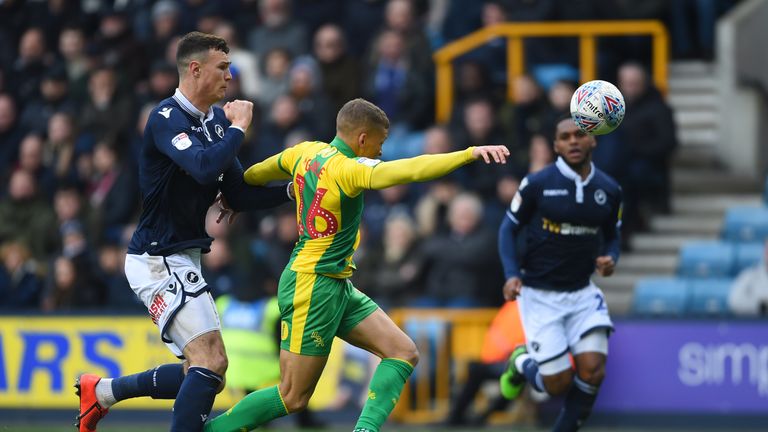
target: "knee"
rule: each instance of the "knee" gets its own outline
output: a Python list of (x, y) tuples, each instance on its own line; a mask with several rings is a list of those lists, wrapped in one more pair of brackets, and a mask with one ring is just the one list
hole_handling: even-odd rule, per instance
[(281, 384), (279, 390), (287, 411), (290, 413), (300, 412), (306, 409), (313, 393), (303, 393), (294, 391), (290, 388), (283, 388)]
[(228, 359), (225, 352), (222, 350), (217, 350), (210, 353), (204, 358), (199, 361), (192, 360), (192, 364), (201, 366), (223, 377), (224, 377), (228, 366)]
[(605, 362), (596, 362), (596, 363), (580, 368), (578, 372), (578, 375), (581, 381), (594, 386), (600, 386), (605, 376)]
[(406, 343), (399, 349), (397, 354), (390, 356), (396, 358), (407, 361), (411, 366), (415, 367), (418, 363), (420, 358), (420, 354), (414, 342), (409, 338), (407, 343)]
[(554, 375), (543, 376), (543, 382), (547, 393), (553, 396), (557, 396), (565, 394), (571, 387), (573, 380), (573, 373), (570, 369)]

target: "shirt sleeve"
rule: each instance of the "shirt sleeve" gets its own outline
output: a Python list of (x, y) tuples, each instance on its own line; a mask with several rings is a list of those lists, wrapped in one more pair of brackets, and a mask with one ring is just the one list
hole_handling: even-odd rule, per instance
[(230, 207), (235, 211), (260, 210), (275, 207), (290, 200), (284, 186), (267, 187), (247, 184), (244, 180), (243, 168), (237, 157), (232, 164), (225, 172), (219, 186)]
[(517, 240), (516, 236), (522, 226), (529, 222), (536, 208), (534, 186), (530, 184), (529, 178), (525, 177), (521, 182), (517, 192), (513, 198), (505, 217), (500, 226), (498, 236), (498, 246), (500, 258), (506, 279), (521, 276), (520, 267), (517, 258), (516, 244)]
[(300, 147), (295, 146), (253, 165), (246, 170), (244, 176), (245, 182), (250, 185), (263, 185), (269, 183), (270, 181), (291, 179), (293, 174), (292, 172), (296, 159), (301, 153)]
[(615, 263), (618, 263), (620, 252), (620, 232), (622, 221), (623, 206), (621, 189), (619, 189), (615, 201), (612, 215), (602, 227), (602, 231), (604, 240), (603, 255), (608, 255), (612, 257)]
[(187, 134), (189, 124), (184, 115), (177, 109), (170, 108), (167, 118), (157, 111), (151, 114), (148, 130), (152, 135), (154, 142), (159, 151), (166, 155), (191, 176), (200, 184), (209, 184), (215, 182), (218, 178), (232, 163), (235, 159), (244, 135), (242, 131), (236, 128), (228, 128), (222, 139), (214, 142), (206, 147), (201, 141), (192, 134)]
[(454, 170), (475, 160), (472, 154), (474, 148), (470, 147), (464, 150), (450, 153), (423, 155), (411, 158), (385, 162), (366, 158), (348, 159), (343, 167), (339, 180), (342, 189), (355, 195), (365, 189), (384, 189), (395, 185), (427, 181), (446, 175)]

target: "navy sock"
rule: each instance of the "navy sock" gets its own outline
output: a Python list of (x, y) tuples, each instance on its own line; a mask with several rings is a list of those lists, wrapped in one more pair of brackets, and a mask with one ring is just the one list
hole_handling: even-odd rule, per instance
[(566, 395), (564, 408), (560, 412), (552, 432), (572, 432), (578, 430), (591, 413), (592, 407), (596, 399), (598, 388), (586, 383), (576, 376), (571, 387)]
[(149, 396), (155, 399), (173, 399), (175, 398), (184, 379), (183, 365), (180, 363), (162, 365), (146, 371), (132, 375), (114, 378), (111, 384), (114, 397), (118, 401), (130, 398), (145, 396)]
[(531, 358), (527, 358), (523, 363), (523, 370), (519, 371), (525, 376), (527, 382), (536, 390), (542, 392), (546, 392), (546, 389), (544, 388), (543, 381), (541, 374), (539, 373), (539, 369), (538, 364)]
[(216, 395), (216, 391), (223, 380), (221, 376), (207, 369), (200, 367), (190, 367), (174, 403), (171, 432), (199, 432), (203, 430), (203, 426), (209, 415)]

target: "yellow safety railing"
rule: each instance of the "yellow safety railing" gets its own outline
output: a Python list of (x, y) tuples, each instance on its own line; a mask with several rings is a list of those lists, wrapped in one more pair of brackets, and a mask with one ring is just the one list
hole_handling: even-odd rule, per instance
[(449, 120), (453, 99), (453, 69), (452, 60), (494, 39), (501, 37), (507, 38), (507, 71), (508, 77), (507, 96), (510, 100), (513, 95), (513, 81), (523, 74), (525, 69), (523, 39), (529, 37), (578, 37), (580, 42), (580, 80), (585, 82), (596, 78), (596, 37), (605, 36), (619, 36), (646, 35), (652, 37), (652, 75), (655, 86), (666, 95), (667, 85), (668, 35), (662, 22), (650, 20), (632, 20), (630, 21), (575, 21), (498, 24), (481, 29), (451, 43), (438, 50), (433, 56), (437, 69), (437, 81), (436, 120), (442, 123)]
[(410, 423), (432, 423), (444, 420), (449, 412), (452, 382), (452, 378), (459, 382), (463, 382), (466, 375), (468, 362), (479, 359), (485, 334), (498, 309), (489, 308), (477, 309), (396, 309), (389, 313), (394, 322), (407, 331), (414, 340), (421, 354), (419, 363), (413, 379), (407, 383), (392, 415), (395, 420)]

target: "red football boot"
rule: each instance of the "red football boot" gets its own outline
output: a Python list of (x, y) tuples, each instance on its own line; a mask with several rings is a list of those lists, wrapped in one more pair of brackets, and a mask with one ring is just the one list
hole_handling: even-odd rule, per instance
[(80, 432), (96, 432), (97, 423), (108, 413), (108, 408), (103, 408), (97, 400), (95, 388), (101, 377), (91, 374), (83, 374), (77, 379), (75, 384), (76, 392), (80, 399), (79, 415), (77, 416), (75, 425)]

